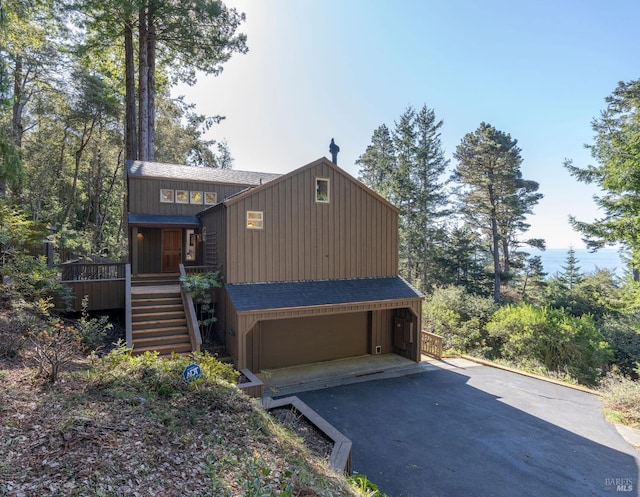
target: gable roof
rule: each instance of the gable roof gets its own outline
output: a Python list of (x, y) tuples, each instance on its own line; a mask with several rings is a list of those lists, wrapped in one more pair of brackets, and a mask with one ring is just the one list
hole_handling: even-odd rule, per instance
[(147, 177), (152, 178), (211, 182), (252, 186), (259, 185), (273, 180), (279, 177), (280, 174), (248, 171), (242, 171), (231, 169), (219, 169), (204, 167), (170, 164), (156, 162), (140, 161), (127, 161), (127, 168), (129, 177)]
[(225, 288), (237, 312), (261, 311), (266, 310), (367, 302), (422, 298), (422, 294), (415, 289), (400, 277), (384, 277), (380, 278), (368, 278), (310, 281), (258, 283), (226, 284)]
[(230, 205), (242, 199), (259, 192), (265, 189), (270, 188), (308, 169), (316, 167), (320, 164), (327, 165), (335, 171), (369, 194), (375, 197), (392, 209), (399, 213), (399, 209), (385, 198), (365, 185), (325, 157), (323, 157), (306, 165), (285, 174), (279, 176), (273, 179), (268, 183), (264, 183), (258, 186), (236, 194), (223, 201), (224, 205)]

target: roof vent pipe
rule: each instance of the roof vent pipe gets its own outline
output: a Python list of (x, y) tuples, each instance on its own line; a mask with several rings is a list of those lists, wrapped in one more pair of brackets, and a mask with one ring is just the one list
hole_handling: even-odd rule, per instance
[(335, 143), (333, 138), (332, 137), (329, 149), (330, 152), (332, 157), (332, 161), (336, 166), (337, 164), (337, 156), (340, 150), (340, 147), (336, 144)]

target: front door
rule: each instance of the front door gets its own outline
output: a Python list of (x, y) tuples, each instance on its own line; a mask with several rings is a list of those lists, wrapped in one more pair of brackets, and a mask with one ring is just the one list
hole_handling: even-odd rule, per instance
[(162, 272), (178, 272), (181, 259), (182, 233), (182, 229), (162, 229)]

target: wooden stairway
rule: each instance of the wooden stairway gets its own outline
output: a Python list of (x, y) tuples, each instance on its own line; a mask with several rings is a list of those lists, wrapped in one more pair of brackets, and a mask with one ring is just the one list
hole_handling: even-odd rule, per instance
[(186, 354), (192, 351), (191, 341), (188, 331), (186, 318), (181, 296), (179, 283), (176, 275), (143, 275), (132, 280), (131, 305), (133, 354), (141, 354), (147, 351), (157, 351), (162, 357), (173, 353)]

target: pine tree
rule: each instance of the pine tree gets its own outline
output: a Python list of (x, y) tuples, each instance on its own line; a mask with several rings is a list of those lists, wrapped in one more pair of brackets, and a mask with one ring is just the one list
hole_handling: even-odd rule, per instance
[(447, 213), (445, 207), (448, 201), (444, 183), (441, 179), (447, 165), (440, 141), (440, 129), (443, 123), (437, 120), (433, 111), (424, 105), (418, 112), (409, 106), (396, 123), (391, 133), (385, 124), (374, 130), (371, 143), (356, 162), (360, 167), (359, 178), (367, 185), (382, 195), (400, 209), (399, 231), (400, 273), (420, 289), (427, 290), (438, 283), (434, 262), (438, 256), (436, 248), (439, 239), (443, 239), (445, 232), (442, 226), (442, 219)]
[[(508, 134), (498, 130), (489, 124), (483, 122), (477, 130), (466, 135), (456, 149), (454, 157), (458, 162), (452, 178), (460, 184), (458, 191), (460, 210), (467, 222), (486, 237), (489, 251), (493, 259), (494, 287), (493, 293), (495, 302), (501, 301), (501, 287), (511, 268), (511, 250), (520, 243), (518, 237), (530, 227), (524, 220), (543, 195), (537, 193), (538, 183), (522, 179), (520, 168), (522, 161), (517, 141)], [(531, 243), (539, 246), (544, 242), (532, 239)]]

